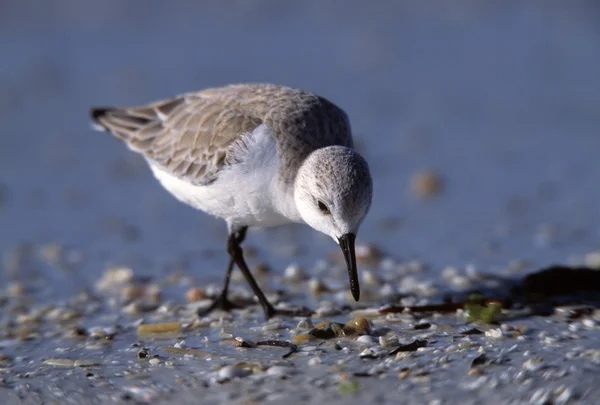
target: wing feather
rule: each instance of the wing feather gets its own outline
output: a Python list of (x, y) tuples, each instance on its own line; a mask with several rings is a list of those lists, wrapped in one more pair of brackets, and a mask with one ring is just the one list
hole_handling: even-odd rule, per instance
[[(125, 142), (128, 146), (162, 169), (195, 185), (208, 185), (217, 178), (219, 171), (228, 165), (235, 163), (231, 153), (236, 142), (242, 142), (242, 135), (251, 133), (263, 123), (271, 129), (281, 151), (289, 150), (299, 155), (299, 160), (316, 148), (337, 144), (352, 147), (352, 140), (348, 119), (345, 113), (332, 103), (313, 94), (281, 86), (257, 84), (242, 84), (204, 90), (134, 108), (96, 108), (91, 110), (91, 116), (97, 126), (112, 133)], [(292, 163), (285, 163), (291, 175), (295, 172)]]

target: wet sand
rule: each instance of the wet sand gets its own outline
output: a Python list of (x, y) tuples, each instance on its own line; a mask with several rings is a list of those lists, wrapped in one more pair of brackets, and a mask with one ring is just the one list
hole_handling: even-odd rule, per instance
[[(155, 1), (142, 7), (114, 1), (96, 5), (70, 2), (43, 3), (33, 10), (18, 2), (6, 2), (0, 15), (0, 52), (6, 56), (0, 67), (0, 250), (3, 260), (0, 275), (0, 397), (4, 403), (102, 403), (136, 401), (191, 403), (305, 402), (474, 403), (592, 403), (600, 394), (594, 380), (600, 367), (599, 316), (593, 293), (575, 294), (578, 302), (555, 298), (504, 310), (493, 323), (471, 322), (464, 311), (367, 315), (371, 332), (300, 341), (297, 352), (283, 359), (288, 347), (239, 347), (238, 337), (254, 343), (263, 340), (291, 341), (322, 322), (347, 323), (361, 314), (355, 312), (388, 304), (418, 306), (465, 300), (471, 290), (481, 289), (486, 297), (510, 296), (511, 288), (529, 274), (554, 264), (580, 264), (597, 269), (600, 234), (598, 139), (600, 101), (598, 7), (594, 2), (529, 4), (466, 2), (452, 7), (399, 4), (370, 10), (353, 1), (341, 8), (312, 1), (301, 6), (261, 1), (236, 6), (183, 4), (176, 9)], [(161, 189), (141, 160), (108, 136), (88, 130), (87, 108), (100, 104), (138, 104), (192, 90), (238, 81), (269, 81), (313, 90), (335, 101), (349, 113), (359, 147), (371, 164), (376, 189), (372, 209), (358, 237), (367, 252), (360, 268), (365, 294), (359, 305), (351, 300), (334, 242), (302, 226), (251, 231), (246, 244), (252, 268), (271, 269), (259, 279), (276, 301), (319, 309), (313, 320), (281, 319), (265, 323), (258, 307), (199, 319), (193, 314), (220, 285), (226, 264), (224, 223), (181, 205)], [(138, 337), (138, 323), (181, 322), (181, 331), (172, 336)], [(250, 290), (238, 278), (234, 285), (239, 300), (251, 300)], [(404, 345), (413, 350), (389, 354)]]

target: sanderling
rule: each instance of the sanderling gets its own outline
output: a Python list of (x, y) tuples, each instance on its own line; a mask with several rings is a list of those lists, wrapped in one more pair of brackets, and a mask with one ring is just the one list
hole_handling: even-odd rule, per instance
[(274, 226), (293, 222), (304, 223), (334, 239), (342, 249), (347, 265), (352, 295), (357, 302), (360, 296), (354, 246), (355, 236), (370, 207), (372, 195), (372, 181), (367, 163), (354, 149), (349, 120), (344, 111), (326, 99), (305, 91), (268, 84), (240, 84), (190, 93), (144, 106), (129, 108), (93, 108), (90, 113), (96, 129), (110, 132), (123, 141), (130, 149), (143, 155), (158, 181), (177, 199), (207, 213), (225, 219), (229, 233), (227, 248), (230, 259), (222, 292), (205, 313), (215, 308), (229, 310), (235, 307), (227, 298), (230, 276), (234, 263), (240, 269), (262, 306), (267, 318), (276, 315), (307, 316), (311, 313), (309, 309), (287, 310), (277, 309), (268, 301), (246, 265), (241, 246), (249, 226)]

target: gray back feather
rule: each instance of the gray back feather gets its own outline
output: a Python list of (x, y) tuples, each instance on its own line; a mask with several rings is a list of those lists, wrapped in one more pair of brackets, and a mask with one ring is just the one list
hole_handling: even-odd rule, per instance
[(281, 178), (287, 182), (293, 181), (297, 169), (305, 157), (314, 150), (331, 145), (353, 146), (349, 121), (347, 115), (331, 102), (314, 94), (295, 89), (267, 84), (242, 84), (210, 89), (139, 107), (127, 108), (102, 108), (92, 109), (91, 114), (95, 123), (124, 141), (129, 147), (166, 171), (195, 185), (208, 185), (217, 178), (219, 171), (233, 162), (233, 145), (263, 123), (271, 129), (277, 142), (279, 155), (282, 159)]

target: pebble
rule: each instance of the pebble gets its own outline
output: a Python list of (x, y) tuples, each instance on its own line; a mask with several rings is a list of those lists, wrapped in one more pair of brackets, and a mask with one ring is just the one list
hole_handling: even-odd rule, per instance
[(235, 347), (246, 348), (256, 347), (256, 343), (252, 341), (245, 339), (241, 337), (236, 337), (235, 340), (234, 345)]
[(90, 360), (80, 359), (74, 360), (70, 359), (56, 358), (48, 359), (43, 362), (43, 364), (58, 367), (72, 368), (83, 367), (89, 367), (98, 366), (98, 363)]
[(380, 345), (385, 348), (394, 347), (398, 346), (399, 342), (399, 340), (397, 336), (393, 335), (386, 335), (384, 336), (380, 336), (378, 340)]
[(439, 195), (443, 188), (443, 182), (440, 176), (435, 172), (428, 170), (423, 170), (415, 173), (412, 177), (410, 187), (413, 195), (420, 198), (430, 198)]
[(501, 328), (493, 328), (495, 329), (491, 329), (485, 332), (485, 336), (494, 339), (501, 339), (505, 336), (504, 335)]
[(222, 340), (233, 339), (234, 335), (231, 333), (226, 332), (225, 329), (222, 328), (219, 333), (219, 338)]
[(217, 375), (217, 382), (225, 382), (235, 378), (242, 378), (249, 375), (251, 373), (250, 371), (234, 365), (223, 366), (218, 372)]
[(312, 358), (308, 360), (308, 365), (311, 366), (317, 366), (321, 364), (322, 362), (321, 358), (319, 357), (312, 357)]
[(74, 362), (74, 367), (90, 367), (99, 366), (100, 364), (94, 361), (90, 360), (80, 359), (82, 360), (76, 359)]
[(534, 372), (540, 370), (543, 366), (543, 358), (534, 358), (526, 360), (523, 364), (522, 367), (526, 370)]
[(96, 287), (98, 291), (103, 292), (112, 292), (114, 289), (123, 287), (126, 284), (133, 281), (134, 273), (132, 269), (128, 267), (109, 267), (105, 272), (103, 277), (96, 283)]
[(381, 353), (376, 349), (372, 347), (371, 347), (363, 349), (360, 353), (358, 357), (363, 358), (372, 359), (379, 358)]
[(292, 282), (299, 282), (307, 279), (308, 277), (305, 271), (301, 267), (296, 264), (290, 264), (284, 271), (283, 277), (285, 281)]
[(558, 387), (560, 388), (555, 390), (555, 394), (557, 394), (554, 399), (554, 405), (563, 405), (569, 403), (570, 400), (573, 395), (573, 391), (571, 388), (563, 386)]
[[(355, 248), (355, 253), (357, 262), (362, 263), (375, 263), (381, 260), (383, 256), (381, 250), (372, 244), (357, 244)], [(372, 277), (372, 281), (375, 283), (378, 283), (378, 278), (374, 273), (370, 272)]]
[(138, 351), (137, 357), (141, 359), (150, 357), (151, 354), (149, 349), (145, 348), (142, 348), (142, 349)]
[(598, 322), (593, 319), (587, 318), (581, 321), (582, 325), (587, 328), (590, 329), (597, 327)]
[(262, 327), (263, 332), (264, 331), (271, 331), (280, 330), (285, 328), (283, 322), (279, 320), (275, 319), (272, 319)]
[(201, 288), (193, 287), (188, 290), (186, 294), (186, 298), (187, 302), (196, 302), (209, 298), (206, 294), (205, 290)]
[(312, 320), (309, 318), (303, 318), (305, 319), (300, 320), (297, 325), (296, 328), (300, 330), (309, 330), (313, 328), (314, 328), (314, 326)]
[(313, 340), (315, 340), (315, 336), (308, 334), (300, 334), (293, 337), (292, 340), (293, 343), (298, 345), (302, 345)]
[(342, 311), (332, 303), (330, 302), (324, 302), (320, 307), (315, 310), (315, 316), (319, 318), (323, 318), (335, 316), (341, 314)]
[(372, 330), (371, 326), (369, 322), (366, 317), (362, 316), (357, 317), (352, 319), (343, 327), (344, 331), (347, 335), (350, 334), (366, 335), (371, 334)]
[(70, 359), (48, 359), (43, 362), (43, 364), (52, 366), (61, 367), (74, 367), (74, 360)]
[(360, 335), (356, 340), (357, 342), (362, 344), (371, 345), (375, 344), (375, 340), (372, 336), (366, 335)]
[(160, 360), (159, 358), (154, 357), (149, 360), (149, 363), (154, 366), (159, 365), (161, 361)]
[(365, 285), (374, 286), (379, 285), (381, 284), (381, 280), (379, 278), (373, 271), (369, 270), (363, 270), (361, 275), (362, 281)]
[(311, 278), (308, 283), (308, 286), (310, 291), (313, 296), (319, 296), (322, 294), (326, 293), (331, 292), (331, 290), (321, 279), (317, 278)]
[(597, 269), (600, 269), (600, 251), (594, 251), (596, 252), (591, 252), (585, 255), (584, 262), (586, 266)]
[(11, 297), (15, 298), (24, 296), (26, 291), (25, 287), (20, 283), (18, 282), (10, 282), (6, 288), (6, 292), (9, 297)]
[(546, 405), (551, 403), (550, 398), (550, 392), (545, 388), (539, 388), (539, 389), (535, 391), (531, 397), (530, 396), (529, 403), (532, 405)]
[(293, 368), (285, 366), (272, 366), (267, 369), (267, 370), (266, 374), (270, 376), (286, 377), (290, 375), (295, 374), (295, 370)]

